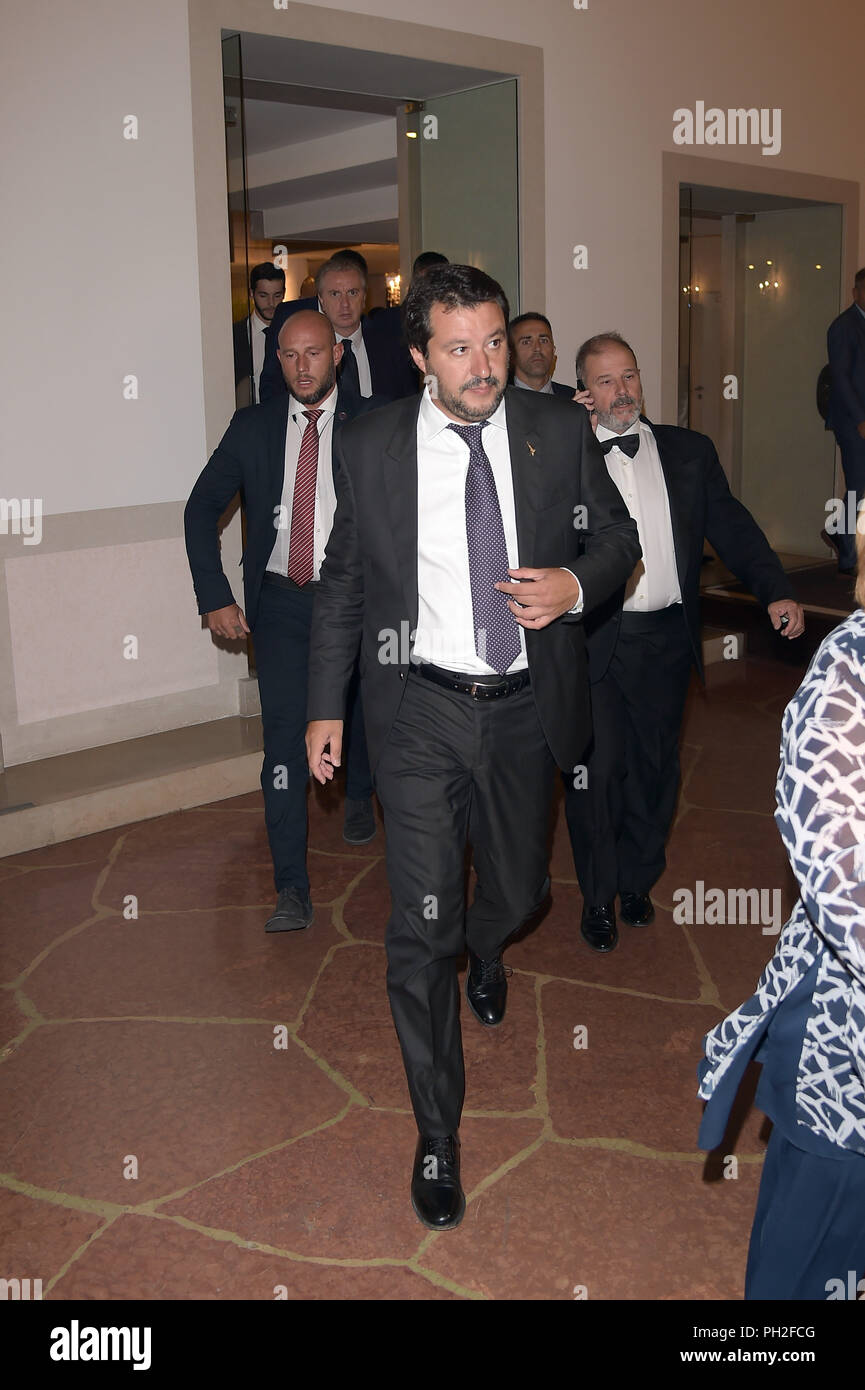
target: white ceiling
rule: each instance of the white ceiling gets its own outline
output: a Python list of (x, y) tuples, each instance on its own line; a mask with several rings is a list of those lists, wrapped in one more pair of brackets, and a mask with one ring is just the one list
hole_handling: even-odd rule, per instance
[(319, 107), (288, 105), (282, 103), (247, 99), (244, 107), (246, 127), (246, 155), (253, 155), (273, 149), (304, 142), (322, 137), (337, 135), (347, 130), (381, 121), (383, 116)]

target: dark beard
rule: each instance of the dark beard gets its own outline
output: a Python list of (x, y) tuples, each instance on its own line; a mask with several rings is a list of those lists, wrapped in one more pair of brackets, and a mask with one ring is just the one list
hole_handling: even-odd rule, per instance
[(330, 374), (320, 386), (310, 396), (304, 396), (294, 393), (297, 400), (304, 406), (314, 406), (328, 395), (334, 386), (336, 379), (336, 375), (335, 368), (332, 368)]
[[(453, 395), (442, 388), (441, 383), (437, 382), (437, 398), (449, 412), (468, 423), (475, 423), (489, 418), (498, 407), (504, 395), (505, 386), (498, 378), (492, 377), (488, 380), (492, 386), (496, 388), (496, 396), (491, 406), (472, 409), (464, 400), (461, 393)], [(478, 384), (477, 379), (471, 379), (461, 390), (466, 390), (469, 386)]]

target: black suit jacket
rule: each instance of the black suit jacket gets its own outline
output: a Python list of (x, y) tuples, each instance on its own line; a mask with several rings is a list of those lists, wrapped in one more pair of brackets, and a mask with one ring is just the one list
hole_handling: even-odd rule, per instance
[(553, 394), (565, 397), (572, 401), (575, 393), (575, 389), (567, 385), (554, 381), (551, 382)]
[[(388, 634), (414, 631), (418, 616), (417, 555), (418, 533), (417, 423), (420, 400), (402, 400), (359, 419), (342, 431), (338, 442), (337, 511), (313, 607), (308, 715), (310, 719), (343, 718), (348, 681), (360, 646), (360, 665), (370, 765), (375, 768), (401, 703), (408, 667), (407, 642), (400, 641), (399, 664), (383, 663), (379, 658)], [(520, 564), (535, 567), (568, 567), (580, 579), (587, 613), (625, 582), (640, 554), (636, 528), (609, 477), (585, 412), (574, 411), (564, 402), (509, 387), (505, 396)], [(591, 729), (584, 634), (581, 618), (565, 616), (541, 630), (524, 632), (538, 716), (555, 760), (564, 768), (573, 768), (589, 741)], [(574, 516), (587, 527), (578, 531)]]
[[(732, 495), (712, 441), (705, 435), (679, 427), (650, 424), (655, 437), (669, 500), (677, 573), (682, 596), (683, 612), (698, 672), (703, 673), (700, 610), (700, 581), (704, 539), (708, 539), (723, 561), (764, 606), (795, 595), (778, 558), (751, 513)], [(590, 679), (594, 684), (605, 675), (618, 638), (624, 590), (618, 592), (587, 619)]]
[[(400, 354), (399, 339), (395, 340), (392, 325), (388, 323), (377, 327), (377, 321), (387, 315), (389, 310), (371, 319), (362, 318), (362, 334), (369, 361), (373, 396), (390, 400), (417, 393), (417, 377), (410, 359)], [(262, 402), (276, 396), (284, 395), (287, 389), (277, 354), (278, 337), (282, 326), (288, 317), (302, 309), (318, 309), (318, 298), (305, 298), (280, 305), (276, 311), (266, 334), (265, 355), (260, 381), (259, 395)]]
[[(246, 546), (242, 557), (245, 615), (250, 628), (254, 628), (262, 580), (275, 543), (275, 521), (282, 498), (289, 395), (237, 411), (226, 432), (196, 481), (185, 509), (184, 522), (187, 553), (200, 613), (205, 614), (236, 602), (231, 587), (222, 567), (217, 523), (236, 494), (240, 493), (246, 510)], [(338, 394), (333, 427), (332, 463), (336, 469), (336, 442), (340, 429), (353, 415), (374, 407), (375, 400), (363, 401), (359, 409), (355, 400), (343, 401)]]
[(827, 426), (842, 434), (854, 434), (859, 423), (865, 420), (865, 319), (855, 303), (838, 316), (829, 327), (827, 334), (828, 354), (832, 375), (829, 411), (826, 422)]

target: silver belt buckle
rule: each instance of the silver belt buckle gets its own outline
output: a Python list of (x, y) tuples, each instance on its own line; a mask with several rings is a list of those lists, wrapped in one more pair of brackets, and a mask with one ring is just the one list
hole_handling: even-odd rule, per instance
[(469, 693), (473, 698), (477, 698), (477, 693), (482, 684), (478, 682), (474, 682), (471, 686)]

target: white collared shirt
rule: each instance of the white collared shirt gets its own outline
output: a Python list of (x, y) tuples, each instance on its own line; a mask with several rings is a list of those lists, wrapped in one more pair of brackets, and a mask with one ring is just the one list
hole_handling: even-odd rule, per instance
[(252, 348), (252, 356), (253, 376), (255, 385), (256, 401), (258, 398), (260, 377), (263, 366), (265, 353), (265, 334), (270, 325), (259, 316), (255, 309), (249, 317), (249, 332)]
[(276, 539), (266, 570), (287, 576), (293, 499), (300, 448), (308, 422), (302, 411), (315, 408), (323, 411), (317, 422), (319, 449), (317, 470), (314, 530), (314, 581), (318, 579), (336, 508), (336, 498), (332, 465), (332, 440), (337, 391), (335, 386), (329, 396), (314, 407), (306, 407), (290, 394), (286, 435), (283, 486), (278, 515), (274, 517)]
[[(531, 390), (536, 390), (521, 379), (514, 372), (513, 384), (520, 389)], [(537, 390), (537, 394), (554, 394), (552, 384), (552, 379), (549, 379), (545, 385)]]
[[(607, 469), (637, 527), (643, 554), (627, 583), (623, 610), (627, 612), (652, 612), (683, 602), (678, 576), (668, 494), (655, 438), (650, 427), (639, 420), (624, 433), (639, 435), (640, 445), (633, 460), (615, 446), (605, 456)], [(625, 437), (598, 424), (596, 437), (600, 441)]]
[[(371, 373), (368, 355), (363, 337), (362, 324), (359, 324), (357, 330), (350, 337), (353, 353), (357, 364), (360, 389), (360, 393), (363, 398), (368, 398), (373, 394), (371, 380)], [(344, 336), (338, 333), (337, 339), (340, 343), (346, 340)]]

